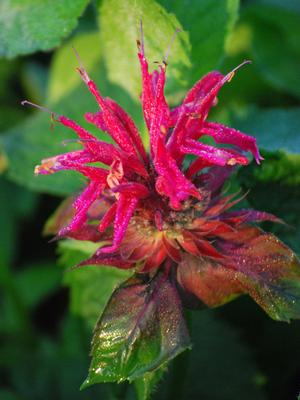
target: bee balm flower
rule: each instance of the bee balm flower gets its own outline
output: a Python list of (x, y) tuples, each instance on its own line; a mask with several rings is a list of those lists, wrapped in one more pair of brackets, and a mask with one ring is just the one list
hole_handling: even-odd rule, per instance
[[(207, 120), (210, 109), (215, 105), (218, 93), (224, 84), (232, 79), (235, 69), (226, 76), (217, 71), (210, 72), (193, 86), (180, 106), (170, 110), (164, 94), (167, 64), (163, 63), (150, 74), (142, 43), (137, 45), (142, 77), (142, 89), (141, 100), (145, 122), (149, 133), (150, 141), (149, 154), (145, 149), (138, 130), (130, 116), (112, 99), (103, 97), (95, 84), (82, 66), (78, 70), (83, 80), (99, 106), (99, 112), (84, 114), (87, 120), (110, 135), (116, 144), (109, 144), (96, 138), (75, 122), (63, 116), (56, 116), (58, 122), (76, 132), (84, 149), (63, 154), (44, 160), (36, 169), (36, 174), (50, 174), (63, 170), (75, 170), (84, 175), (88, 181), (86, 188), (73, 202), (73, 213), (71, 221), (59, 230), (58, 236), (100, 242), (99, 248), (93, 256), (81, 264), (110, 265), (121, 268), (134, 268), (139, 273), (154, 275), (160, 267), (166, 267), (175, 276), (176, 284), (180, 291), (195, 296), (208, 306), (212, 307), (222, 304), (242, 293), (249, 293), (273, 318), (286, 320), (299, 316), (297, 285), (292, 282), (299, 281), (299, 262), (294, 254), (274, 236), (248, 223), (268, 220), (279, 221), (276, 217), (264, 212), (249, 210), (229, 211), (237, 201), (231, 196), (222, 197), (221, 190), (235, 165), (247, 165), (249, 161), (245, 153), (250, 151), (258, 164), (262, 160), (254, 138), (229, 127)], [(201, 137), (208, 134), (217, 145), (203, 144)], [(186, 155), (194, 155), (193, 160), (187, 166)]]

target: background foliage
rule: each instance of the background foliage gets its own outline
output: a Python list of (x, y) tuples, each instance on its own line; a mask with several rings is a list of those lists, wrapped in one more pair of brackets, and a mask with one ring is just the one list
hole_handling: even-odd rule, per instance
[[(251, 191), (247, 198), (250, 206), (274, 213), (287, 222), (289, 226), (265, 225), (300, 254), (300, 112), (300, 6), (297, 0), (194, 0), (108, 0), (94, 1), (2, 0), (0, 4), (0, 222), (0, 339), (3, 344), (0, 351), (0, 398), (4, 400), (91, 399), (145, 399), (154, 386), (153, 399), (202, 399), (209, 400), (262, 399), (283, 400), (296, 399), (300, 386), (300, 321), (295, 321), (290, 325), (272, 321), (252, 302), (245, 297), (214, 311), (208, 310), (187, 315), (192, 334), (193, 351), (182, 353), (168, 369), (148, 377), (147, 384), (139, 379), (134, 385), (96, 385), (80, 393), (79, 387), (86, 376), (89, 361), (88, 354), (92, 329), (113, 288), (128, 275), (117, 270), (88, 268), (72, 272), (67, 269), (93, 251), (88, 243), (61, 242), (58, 247), (41, 236), (44, 223), (59, 203), (62, 196), (78, 190), (84, 183), (77, 175), (68, 172), (45, 177), (33, 177), (33, 168), (41, 159), (64, 151), (62, 141), (73, 136), (61, 126), (51, 127), (49, 116), (35, 110), (23, 109), (19, 103), (25, 97), (84, 123), (83, 112), (96, 110), (96, 106), (74, 70), (77, 62), (72, 52), (72, 45), (77, 49), (86, 68), (105, 94), (117, 100), (134, 118), (144, 132), (138, 101), (140, 86), (135, 44), (138, 34), (138, 20), (143, 19), (147, 53), (150, 60), (161, 60), (177, 27), (183, 30), (174, 43), (169, 58), (167, 95), (170, 104), (177, 105), (188, 87), (203, 74), (215, 68), (227, 72), (245, 59), (251, 59), (253, 64), (239, 72), (232, 82), (222, 90), (214, 118), (256, 136), (265, 158), (262, 166), (251, 165), (238, 173), (232, 185)], [(164, 377), (158, 385), (158, 374)]]

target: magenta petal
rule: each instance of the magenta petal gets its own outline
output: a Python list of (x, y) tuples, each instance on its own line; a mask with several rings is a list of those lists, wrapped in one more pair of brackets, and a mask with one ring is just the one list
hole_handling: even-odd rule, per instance
[(113, 222), (116, 213), (117, 207), (117, 202), (115, 202), (107, 211), (104, 215), (98, 227), (98, 229), (100, 232), (104, 232)]
[(120, 120), (124, 126), (130, 137), (132, 142), (136, 149), (138, 153), (146, 164), (148, 163), (148, 159), (141, 137), (137, 128), (135, 124), (131, 118), (117, 103), (112, 100), (106, 97), (106, 101), (115, 114)]
[(152, 110), (154, 101), (154, 97), (155, 85), (152, 84), (152, 77), (148, 70), (148, 64), (146, 59), (143, 53), (139, 52), (138, 55), (140, 63), (141, 68), (142, 80), (142, 92), (141, 97), (142, 105), (144, 116), (145, 121), (149, 130), (151, 125), (152, 115)]
[[(115, 116), (119, 123), (128, 134), (132, 143), (135, 148), (134, 156), (140, 156), (143, 161), (147, 164), (148, 160), (145, 149), (138, 131), (133, 121), (129, 116), (117, 103), (107, 97), (105, 100), (112, 112)], [(95, 124), (98, 128), (111, 134), (109, 126), (105, 121), (105, 116), (103, 111), (99, 111), (94, 114), (90, 113), (86, 113), (85, 116), (88, 122)]]
[(136, 155), (135, 149), (131, 139), (127, 131), (118, 117), (109, 106), (106, 101), (101, 95), (96, 85), (87, 75), (86, 71), (79, 69), (84, 81), (87, 85), (90, 91), (94, 96), (96, 100), (101, 108), (102, 112), (103, 122), (106, 127), (110, 135), (114, 140), (120, 147), (122, 149), (132, 155)]
[(203, 143), (193, 140), (189, 139), (182, 145), (180, 149), (181, 149), (182, 153), (189, 154), (193, 154), (197, 155), (212, 164), (222, 166), (240, 164), (244, 165), (248, 164), (247, 158), (243, 156), (236, 152), (230, 151), (232, 150), (227, 150), (216, 148), (212, 146), (203, 144)]
[(159, 67), (159, 71), (154, 71), (151, 75), (148, 70), (148, 64), (142, 48), (140, 48), (138, 55), (140, 63), (142, 76), (142, 91), (141, 98), (145, 121), (149, 130), (151, 153), (152, 158), (155, 158), (158, 138), (163, 134), (164, 136), (167, 132), (169, 127), (170, 111), (164, 95), (165, 77), (166, 64), (160, 65)]
[(203, 77), (190, 89), (185, 98), (183, 104), (196, 103), (202, 102), (207, 96), (207, 94), (219, 87), (222, 82), (225, 76), (218, 71), (212, 71)]
[(108, 174), (108, 171), (102, 168), (89, 166), (85, 166), (79, 163), (71, 162), (65, 162), (63, 166), (63, 170), (64, 169), (74, 170), (79, 172), (91, 180), (95, 180), (96, 181), (101, 182), (104, 184), (106, 183), (106, 179)]
[(165, 138), (169, 128), (169, 109), (164, 96), (165, 74), (165, 68), (161, 67), (161, 69), (156, 87), (155, 97), (153, 107), (153, 111), (150, 129), (149, 132), (150, 136), (151, 154), (154, 159), (157, 155), (157, 144), (160, 137)]
[[(195, 117), (198, 117), (197, 121), (197, 125), (201, 126), (202, 122), (206, 119), (207, 114), (210, 108), (213, 104), (216, 98), (216, 96), (223, 83), (224, 76), (216, 70), (208, 74), (195, 84), (193, 87), (188, 93), (181, 107), (176, 112), (177, 116), (177, 121), (168, 145), (172, 154), (176, 159), (180, 156), (179, 149), (187, 135), (186, 135), (188, 127)], [(175, 115), (173, 112), (172, 119), (174, 120)]]
[(106, 124), (105, 123), (103, 116), (103, 112), (102, 111), (98, 111), (95, 113), (91, 113), (89, 112), (84, 115), (86, 120), (90, 123), (93, 124), (101, 130), (105, 132), (108, 132), (108, 128)]
[(241, 132), (232, 128), (229, 128), (221, 124), (217, 123), (209, 122), (205, 122), (204, 126), (202, 130), (202, 134), (208, 135), (214, 138), (217, 143), (230, 144), (238, 146), (241, 149), (245, 151), (251, 151), (258, 165), (262, 159), (263, 159), (260, 154), (256, 143), (256, 139)]
[(189, 166), (185, 173), (185, 176), (189, 179), (191, 178), (204, 168), (214, 166), (212, 165), (216, 165), (210, 161), (203, 158), (198, 158), (192, 162)]
[[(120, 150), (113, 145), (99, 140), (73, 121), (61, 115), (58, 120), (65, 126), (70, 128), (76, 132), (80, 139), (82, 139), (82, 143), (87, 150), (95, 157), (97, 161), (103, 162), (104, 164), (109, 165), (113, 162), (115, 158), (120, 158)], [(85, 161), (88, 162), (94, 162), (95, 160), (91, 161)]]
[(87, 216), (87, 212), (89, 208), (92, 204), (100, 195), (103, 189), (103, 184), (96, 182), (91, 182), (87, 187), (75, 201), (74, 203), (74, 207), (76, 211), (75, 215), (70, 223), (67, 227), (62, 229), (59, 233), (60, 236), (63, 236), (69, 232), (77, 229), (83, 224), (87, 221), (88, 217)]
[(124, 236), (129, 223), (132, 216), (135, 210), (139, 200), (137, 198), (129, 197), (121, 193), (117, 204), (117, 208), (114, 223), (114, 235), (113, 242), (112, 246), (103, 248), (100, 251), (104, 253), (111, 253), (116, 251), (122, 240)]
[(159, 176), (156, 181), (156, 190), (161, 194), (169, 197), (172, 208), (176, 209), (180, 209), (180, 202), (186, 199), (190, 196), (193, 196), (199, 199), (202, 197), (196, 187), (185, 177), (178, 167), (176, 162), (170, 155), (161, 138), (160, 138), (158, 142), (156, 158), (154, 162), (155, 168)]
[(150, 193), (146, 186), (142, 184), (133, 182), (128, 182), (130, 183), (124, 183), (119, 185), (111, 190), (115, 193), (121, 193), (129, 195), (133, 197), (140, 198), (144, 198), (148, 197)]

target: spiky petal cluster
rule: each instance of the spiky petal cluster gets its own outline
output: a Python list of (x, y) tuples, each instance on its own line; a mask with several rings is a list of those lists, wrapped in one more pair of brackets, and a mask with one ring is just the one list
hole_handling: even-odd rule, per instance
[[(75, 215), (70, 224), (59, 235), (71, 234), (84, 227), (88, 219), (88, 210), (95, 201), (110, 199), (112, 204), (99, 225), (99, 231), (103, 232), (114, 220), (114, 237), (112, 246), (101, 250), (109, 253), (117, 250), (124, 236), (131, 218), (147, 199), (156, 203), (157, 219), (162, 220), (166, 207), (172, 210), (181, 211), (185, 206), (185, 202), (192, 198), (200, 201), (204, 198), (199, 187), (197, 173), (204, 169), (215, 165), (230, 166), (237, 164), (247, 164), (248, 160), (242, 152), (251, 151), (258, 163), (261, 159), (255, 139), (231, 128), (219, 124), (206, 121), (209, 110), (216, 101), (216, 97), (221, 87), (233, 77), (233, 71), (225, 76), (215, 71), (208, 74), (189, 91), (181, 106), (170, 110), (164, 95), (166, 64), (162, 64), (158, 69), (149, 74), (148, 65), (142, 48), (138, 53), (141, 67), (143, 88), (141, 98), (145, 121), (150, 135), (150, 155), (146, 153), (138, 131), (130, 116), (113, 100), (103, 97), (82, 66), (78, 71), (99, 105), (100, 110), (94, 114), (86, 112), (85, 117), (88, 121), (109, 134), (116, 143), (113, 145), (99, 140), (73, 121), (63, 116), (56, 117), (60, 123), (76, 132), (83, 146), (83, 150), (66, 153), (45, 160), (34, 170), (38, 174), (49, 174), (65, 169), (75, 170), (83, 174), (90, 181), (87, 187), (74, 203)], [(204, 135), (209, 135), (218, 143), (235, 145), (236, 150), (206, 145), (197, 140)], [(197, 157), (184, 172), (183, 162), (186, 154), (193, 154)], [(98, 162), (107, 165), (107, 169), (89, 165)]]
[[(63, 116), (56, 117), (59, 122), (77, 133), (84, 149), (63, 154), (44, 160), (36, 169), (37, 174), (48, 174), (67, 169), (78, 171), (88, 179), (87, 187), (74, 202), (71, 221), (59, 231), (58, 235), (102, 243), (95, 255), (82, 264), (111, 265), (122, 268), (135, 268), (144, 273), (154, 271), (165, 262), (177, 265), (177, 280), (179, 286), (209, 306), (216, 306), (241, 293), (247, 292), (275, 318), (287, 319), (296, 315), (299, 310), (289, 313), (269, 308), (278, 283), (286, 275), (299, 275), (294, 254), (273, 236), (246, 224), (251, 221), (278, 220), (270, 214), (251, 210), (227, 211), (235, 202), (229, 197), (220, 196), (221, 188), (236, 164), (247, 165), (248, 161), (245, 152), (251, 152), (258, 164), (261, 158), (254, 138), (222, 124), (207, 121), (209, 110), (215, 105), (218, 93), (224, 84), (232, 79), (235, 70), (226, 75), (216, 71), (210, 72), (193, 86), (180, 106), (170, 110), (164, 94), (167, 63), (163, 63), (150, 74), (144, 52), (143, 45), (139, 45), (138, 55), (142, 74), (142, 90), (141, 99), (145, 122), (150, 136), (150, 148), (149, 155), (145, 150), (139, 133), (131, 117), (113, 100), (103, 97), (82, 66), (78, 70), (82, 78), (99, 105), (99, 112), (84, 114), (87, 120), (112, 137), (114, 145), (99, 140), (73, 121)], [(199, 140), (204, 134), (212, 137), (217, 145), (206, 145)], [(194, 159), (186, 168), (185, 155), (193, 155)], [(106, 168), (90, 165), (101, 162)]]

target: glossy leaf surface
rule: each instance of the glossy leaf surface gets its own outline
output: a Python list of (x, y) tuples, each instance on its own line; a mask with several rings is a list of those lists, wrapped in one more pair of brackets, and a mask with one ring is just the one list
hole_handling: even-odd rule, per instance
[(92, 360), (88, 378), (83, 385), (83, 388), (95, 383), (116, 381), (120, 382), (127, 379), (131, 381), (155, 370), (190, 346), (190, 340), (182, 314), (181, 305), (176, 290), (164, 274), (158, 273), (155, 278), (145, 283), (142, 278), (137, 276), (129, 279), (113, 293), (95, 329), (92, 346)]
[(200, 298), (206, 305), (213, 307), (223, 304), (240, 294), (247, 293), (274, 319), (288, 321), (294, 318), (299, 318), (300, 314), (299, 302), (300, 298), (300, 262), (294, 253), (274, 236), (263, 232), (256, 228), (249, 228), (237, 233), (227, 234), (233, 239), (236, 235), (235, 244), (219, 243), (222, 249), (222, 253), (228, 258), (219, 263), (206, 259), (201, 260), (191, 256), (186, 256), (183, 262), (179, 265), (178, 274), (179, 281), (185, 289)]

